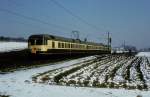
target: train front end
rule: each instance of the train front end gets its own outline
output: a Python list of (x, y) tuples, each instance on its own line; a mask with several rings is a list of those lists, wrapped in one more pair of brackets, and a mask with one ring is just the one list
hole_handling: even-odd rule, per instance
[(41, 35), (33, 35), (29, 37), (28, 42), (28, 47), (30, 51), (31, 54), (42, 54), (47, 52), (47, 40), (45, 36)]

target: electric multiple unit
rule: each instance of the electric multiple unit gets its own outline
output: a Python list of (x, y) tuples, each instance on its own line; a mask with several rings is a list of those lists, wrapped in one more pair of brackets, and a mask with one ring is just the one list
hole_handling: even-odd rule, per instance
[(34, 54), (100, 54), (109, 53), (111, 52), (111, 48), (108, 46), (100, 43), (96, 43), (84, 41), (78, 40), (80, 39), (75, 39), (67, 38), (51, 35), (44, 34), (41, 34), (37, 35), (31, 35), (28, 40), (28, 47), (31, 53)]

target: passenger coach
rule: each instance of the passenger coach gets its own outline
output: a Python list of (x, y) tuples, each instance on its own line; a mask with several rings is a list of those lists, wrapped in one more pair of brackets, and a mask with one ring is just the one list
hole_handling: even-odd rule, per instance
[(111, 48), (106, 45), (99, 43), (88, 42), (79, 40), (80, 39), (75, 39), (67, 38), (51, 35), (44, 34), (40, 34), (38, 35), (31, 35), (28, 40), (28, 47), (31, 53), (34, 54), (100, 54), (109, 53), (111, 52)]

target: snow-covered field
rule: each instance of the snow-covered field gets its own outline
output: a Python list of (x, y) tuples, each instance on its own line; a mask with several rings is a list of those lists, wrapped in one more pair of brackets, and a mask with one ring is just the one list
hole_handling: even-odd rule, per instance
[(141, 56), (150, 57), (150, 52), (140, 52), (135, 56)]
[(33, 77), (33, 81), (41, 83), (54, 84), (64, 85), (73, 86), (79, 86), (94, 87), (105, 88), (103, 87), (116, 88), (135, 89), (145, 90), (150, 89), (150, 76), (149, 78), (150, 70), (150, 66), (149, 61), (147, 57), (139, 57), (119, 55), (111, 55), (109, 56), (101, 57), (90, 60), (82, 63), (73, 65), (70, 66), (57, 69), (48, 71), (40, 74)]
[(27, 48), (27, 43), (25, 42), (0, 42), (0, 52), (7, 52), (12, 51), (21, 50)]
[[(50, 66), (45, 66), (37, 68), (19, 71), (16, 71), (12, 73), (6, 74), (0, 74), (0, 94), (10, 95), (10, 97), (137, 97), (137, 95), (141, 95), (143, 97), (150, 97), (150, 91), (141, 91), (136, 89), (134, 90), (116, 89), (102, 88), (98, 88), (80, 87), (60, 86), (56, 85), (52, 85), (41, 83), (35, 83), (32, 81), (32, 77), (43, 73), (52, 70), (50, 71), (54, 71), (61, 68), (64, 68), (66, 72), (67, 69), (65, 69), (66, 67), (73, 68), (77, 68), (80, 63), (81, 63), (81, 66), (83, 66), (85, 70), (89, 70), (90, 67), (93, 70), (90, 72), (95, 72), (96, 74), (95, 70), (90, 64), (87, 66), (83, 63), (89, 63), (97, 57), (95, 56), (90, 56), (92, 57), (87, 57), (73, 60), (65, 62), (61, 62), (53, 64), (48, 65)], [(121, 61), (123, 57), (119, 57), (114, 64), (119, 61), (120, 61), (120, 65), (119, 64), (114, 66), (112, 65), (109, 67), (107, 64), (111, 64), (104, 61), (102, 62), (104, 63), (108, 63), (105, 65), (107, 66), (111, 69), (108, 70), (111, 71), (115, 66), (121, 66), (122, 61)], [(103, 65), (94, 68), (97, 68), (98, 70), (102, 67), (105, 68), (105, 66)], [(88, 73), (82, 73), (82, 75), (87, 76), (88, 76)], [(78, 67), (79, 71), (77, 73), (82, 72), (82, 68), (81, 71)], [(122, 69), (129, 66), (127, 64), (124, 68), (123, 66)], [(119, 71), (122, 71), (118, 69), (117, 73), (118, 72), (120, 75)], [(94, 64), (92, 64), (96, 66), (98, 65)], [(112, 60), (114, 59), (112, 58), (111, 58)], [(74, 72), (73, 75), (75, 74)]]

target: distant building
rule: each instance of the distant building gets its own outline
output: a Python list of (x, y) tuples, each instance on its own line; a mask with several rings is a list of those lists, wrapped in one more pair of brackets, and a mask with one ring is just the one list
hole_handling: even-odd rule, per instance
[(119, 46), (121, 47), (116, 47), (112, 48), (112, 51), (110, 52), (115, 53), (123, 53), (136, 52), (136, 50), (137, 52), (136, 47), (132, 46)]

